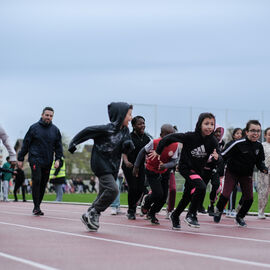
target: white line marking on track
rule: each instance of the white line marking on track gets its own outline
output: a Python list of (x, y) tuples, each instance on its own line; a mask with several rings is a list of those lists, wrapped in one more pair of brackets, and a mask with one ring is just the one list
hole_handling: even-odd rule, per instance
[(15, 256), (11, 255), (6, 253), (0, 252), (0, 256), (8, 259), (12, 260), (29, 265), (40, 269), (49, 270), (57, 270), (57, 268), (50, 267), (42, 264), (38, 263), (25, 259)]
[(188, 255), (192, 256), (199, 257), (216, 260), (242, 264), (246, 265), (250, 265), (259, 267), (270, 268), (270, 264), (244, 260), (239, 259), (213, 255), (188, 251), (169, 248), (160, 247), (158, 246), (148, 245), (131, 242), (117, 240), (91, 236), (67, 232), (41, 228), (37, 227), (27, 226), (23, 225), (4, 222), (0, 222), (0, 224), (9, 226), (13, 226), (27, 229), (53, 233), (60, 234), (64, 235), (90, 239), (107, 242), (124, 245), (129, 246), (142, 248), (155, 250), (167, 252), (184, 255)]
[[(165, 229), (153, 227), (147, 227), (135, 225), (124, 224), (107, 222), (100, 222), (100, 224), (101, 224), (124, 227), (138, 229), (156, 231), (160, 231), (174, 233), (188, 234), (195, 235), (210, 237), (224, 238), (227, 239), (239, 240), (256, 242), (265, 243), (270, 243), (270, 240), (252, 238), (236, 237), (237, 236), (220, 235), (197, 232), (193, 232), (178, 230), (180, 231), (169, 229)], [(58, 217), (48, 216), (49, 215), (42, 217), (36, 217), (39, 218), (45, 219), (44, 218), (60, 220), (66, 220), (70, 221), (81, 222), (80, 219), (75, 219), (62, 217)], [(33, 216), (29, 214), (25, 214), (17, 212), (12, 212), (12, 213), (5, 211), (0, 211), (0, 213), (12, 214), (14, 215), (29, 216)]]

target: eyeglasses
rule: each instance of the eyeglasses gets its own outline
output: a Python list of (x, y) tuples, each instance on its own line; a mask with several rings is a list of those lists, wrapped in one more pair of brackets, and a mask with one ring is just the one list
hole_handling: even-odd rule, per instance
[(258, 130), (252, 129), (253, 130), (249, 130), (249, 132), (254, 133), (260, 133), (261, 131), (262, 130)]

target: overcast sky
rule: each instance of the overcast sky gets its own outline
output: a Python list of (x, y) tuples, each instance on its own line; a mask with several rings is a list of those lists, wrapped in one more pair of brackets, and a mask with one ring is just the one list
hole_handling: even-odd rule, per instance
[[(155, 136), (161, 124), (167, 122), (178, 125), (180, 131), (187, 131), (194, 127), (198, 114), (204, 110), (213, 111), (217, 116), (217, 121), (226, 126), (244, 125), (250, 118), (260, 119), (265, 127), (270, 125), (270, 75), (270, 40), (269, 36), (270, 16), (270, 1), (256, 0), (197, 1), (191, 0), (147, 0), (122, 1), (116, 0), (48, 0), (44, 1), (28, 0), (0, 0), (0, 121), (14, 142), (18, 137), (23, 137), (31, 124), (38, 120), (44, 106), (52, 106), (55, 110), (54, 123), (70, 138), (85, 126), (108, 123), (107, 104), (113, 101), (125, 101), (135, 104), (133, 115), (140, 114), (146, 116), (146, 122), (149, 132)], [(159, 105), (156, 110), (154, 106), (143, 106), (138, 104), (154, 104)]]

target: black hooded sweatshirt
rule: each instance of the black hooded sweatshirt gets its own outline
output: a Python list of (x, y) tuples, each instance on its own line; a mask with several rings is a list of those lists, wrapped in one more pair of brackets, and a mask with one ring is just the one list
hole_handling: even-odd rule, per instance
[[(198, 174), (202, 177), (203, 168), (204, 168), (209, 157), (213, 152), (215, 148), (218, 154), (219, 152), (218, 142), (213, 133), (211, 135), (203, 137), (201, 133), (201, 125), (203, 120), (208, 117), (204, 114), (201, 114), (196, 125), (196, 128), (194, 132), (180, 133), (173, 133), (166, 136), (160, 141), (155, 152), (160, 155), (163, 149), (170, 144), (176, 142), (182, 142), (183, 146), (178, 166), (179, 172), (183, 175), (189, 174), (191, 170)], [(221, 161), (221, 156), (218, 161), (212, 160), (217, 163)]]
[(123, 102), (114, 102), (108, 105), (108, 110), (109, 118), (111, 123), (104, 125), (90, 126), (84, 129), (77, 134), (72, 140), (69, 145), (69, 150), (72, 154), (76, 149), (76, 145), (86, 141), (89, 139), (93, 139), (94, 141), (91, 158), (91, 167), (96, 176), (100, 176), (108, 174), (112, 174), (116, 180), (119, 169), (121, 158), (122, 153), (128, 153), (134, 149), (134, 145), (131, 139), (128, 127), (121, 127), (122, 124), (131, 105)]

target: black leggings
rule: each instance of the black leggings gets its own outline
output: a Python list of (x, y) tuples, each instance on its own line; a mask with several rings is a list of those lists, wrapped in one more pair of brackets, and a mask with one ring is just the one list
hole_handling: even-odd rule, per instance
[(26, 186), (23, 185), (23, 182), (15, 182), (15, 185), (13, 193), (14, 193), (14, 199), (17, 200), (17, 192), (20, 187), (22, 188), (22, 196), (24, 201), (25, 199), (25, 194)]
[(190, 208), (189, 206), (188, 214), (193, 214), (195, 217), (199, 206), (202, 205), (206, 190), (206, 185), (204, 181), (202, 180), (201, 176), (192, 171), (188, 172), (190, 173), (186, 173), (182, 174), (181, 172), (182, 175), (185, 179), (185, 187), (183, 195), (177, 207), (174, 212), (176, 215), (180, 216), (180, 215), (185, 209), (188, 205), (190, 202)]

